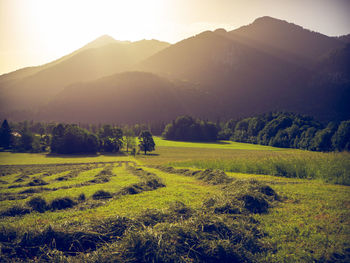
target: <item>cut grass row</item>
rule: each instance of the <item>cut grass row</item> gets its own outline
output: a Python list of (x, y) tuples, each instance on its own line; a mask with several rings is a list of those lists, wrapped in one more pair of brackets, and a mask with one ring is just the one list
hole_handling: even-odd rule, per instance
[[(257, 262), (345, 262), (350, 256), (350, 202), (350, 190), (348, 186), (326, 184), (321, 176), (308, 177), (298, 176), (309, 179), (301, 179), (249, 174), (247, 168), (252, 169), (256, 163), (265, 159), (278, 161), (283, 158), (291, 167), (306, 163), (311, 163), (311, 168), (321, 171), (347, 171), (349, 154), (331, 154), (317, 153), (287, 149), (276, 151), (266, 149), (262, 150), (237, 150), (212, 147), (196, 147), (178, 146), (187, 143), (175, 142), (177, 146), (158, 146), (153, 155), (144, 156), (138, 155), (135, 159), (143, 169), (153, 173), (162, 178), (166, 186), (153, 191), (149, 191), (134, 195), (126, 195), (114, 200), (106, 202), (101, 206), (81, 211), (73, 208), (69, 212), (65, 211), (49, 212), (43, 214), (33, 213), (16, 220), (9, 218), (1, 219), (0, 226), (18, 226), (28, 230), (34, 225), (44, 228), (49, 224), (62, 224), (71, 227), (118, 215), (136, 218), (144, 213), (145, 209), (156, 209), (163, 212), (175, 201), (181, 201), (190, 208), (199, 209), (206, 198), (220, 196), (221, 190), (216, 186), (211, 186), (196, 178), (163, 172), (153, 168), (145, 167), (143, 165), (173, 164), (177, 166), (181, 166), (225, 169), (226, 171), (233, 170), (233, 162), (238, 160), (239, 168), (241, 172), (228, 174), (239, 179), (252, 179), (268, 183), (281, 196), (282, 202), (277, 203), (267, 214), (253, 214), (254, 219), (260, 221), (259, 230), (267, 234), (261, 239), (270, 250), (260, 252)], [(139, 241), (147, 241), (146, 237), (152, 237), (156, 234), (164, 234), (163, 232), (150, 229), (137, 235)], [(118, 175), (127, 177), (133, 176), (123, 168), (119, 169)], [(98, 252), (94, 255), (103, 257), (103, 253)], [(43, 156), (39, 156), (37, 162), (42, 162)], [(115, 252), (119, 251), (116, 246), (112, 246)], [(18, 161), (23, 162), (23, 154)], [(86, 157), (91, 158), (91, 162), (97, 161), (92, 157)], [(73, 196), (77, 196), (82, 192), (78, 192)], [(307, 180), (314, 177), (316, 180)], [(14, 159), (10, 162), (16, 163)], [(206, 161), (208, 166), (204, 167)]]
[[(116, 214), (131, 217), (136, 216), (145, 209), (164, 209), (171, 203), (175, 201), (181, 201), (192, 207), (198, 206), (203, 200), (207, 196), (214, 193), (216, 189), (212, 189), (205, 184), (197, 180), (183, 176), (176, 176), (167, 174), (150, 168), (146, 170), (153, 173), (163, 180), (167, 187), (145, 192), (135, 195), (125, 195), (115, 200), (108, 201), (102, 206), (81, 211), (72, 209), (68, 212), (64, 211), (50, 212), (42, 214), (34, 213), (26, 215), (21, 218), (6, 218), (2, 220), (0, 225), (12, 224), (23, 224), (23, 226), (28, 226), (42, 222), (54, 224), (68, 220), (89, 220), (95, 218), (108, 217)], [(63, 196), (66, 196), (74, 198), (84, 193), (88, 199), (98, 190), (116, 192), (124, 187), (137, 183), (139, 179), (126, 170), (125, 167), (116, 167), (112, 170), (117, 176), (111, 178), (110, 182), (103, 184), (98, 184), (86, 186), (78, 188), (61, 189), (56, 191), (51, 191), (35, 194), (34, 196), (45, 198), (45, 200), (50, 201)], [(12, 201), (8, 200), (0, 202), (2, 210), (15, 205), (23, 205), (27, 200), (18, 200)], [(100, 168), (84, 172), (78, 178), (86, 178), (86, 176), (94, 177), (102, 168)]]
[(321, 181), (290, 178), (283, 178), (266, 175), (260, 175), (229, 173), (233, 177), (241, 179), (254, 179), (269, 184), (282, 197), (282, 202), (278, 203), (268, 214), (254, 215), (254, 218), (260, 222), (261, 229), (267, 234), (262, 240), (274, 248), (267, 253), (262, 254), (259, 260), (261, 262), (313, 262), (317, 259), (321, 262), (347, 262), (335, 257), (342, 257), (347, 254), (350, 257), (350, 187), (346, 186), (326, 184)]
[[(74, 210), (70, 209), (71, 216), (67, 222), (60, 222), (57, 217), (53, 223), (48, 221), (45, 216), (54, 214), (58, 216), (59, 212), (54, 213), (47, 211), (42, 214), (41, 220), (33, 226), (22, 220), (35, 217), (38, 213), (33, 213), (18, 220), (16, 224), (4, 226), (0, 232), (2, 244), (3, 259), (20, 258), (26, 259), (35, 257), (50, 261), (80, 262), (123, 262), (127, 261), (134, 262), (200, 262), (204, 261), (217, 262), (230, 262), (234, 260), (241, 262), (251, 262), (259, 252), (265, 251), (266, 247), (259, 240), (264, 236), (256, 226), (257, 222), (250, 219), (250, 213), (257, 213), (266, 212), (276, 193), (271, 188), (268, 194), (264, 193), (265, 186), (252, 182), (232, 180), (226, 175), (222, 173), (210, 173), (214, 177), (224, 178), (228, 180), (214, 180), (217, 186), (211, 186), (201, 182), (209, 180), (208, 173), (195, 173), (201, 181), (195, 180), (191, 174), (168, 174), (155, 169), (130, 168), (126, 169), (139, 175), (160, 177), (167, 183), (173, 182), (175, 186), (159, 188), (154, 191), (148, 191), (135, 195), (128, 195), (106, 203), (95, 210), (102, 218), (95, 215), (92, 219), (87, 217), (88, 213), (84, 213), (84, 220), (74, 220)], [(108, 207), (115, 201), (122, 204), (122, 198), (147, 197), (145, 201), (153, 201), (147, 206), (143, 205), (137, 214), (137, 208), (132, 211), (132, 219), (121, 218), (100, 209), (114, 210), (115, 206)], [(180, 196), (174, 195), (175, 201), (167, 199), (172, 191), (183, 194)], [(77, 258), (68, 257), (79, 252), (95, 252), (86, 254), (79, 253)], [(207, 194), (201, 188), (210, 189), (215, 192)], [(187, 189), (183, 188), (183, 183), (192, 182)], [(194, 188), (198, 188), (200, 197), (195, 195)], [(187, 206), (181, 202), (182, 198), (192, 206)], [(54, 253), (53, 248), (61, 252), (61, 254)], [(53, 225), (54, 222), (56, 227), (47, 227), (47, 224)], [(66, 230), (63, 226), (69, 226), (70, 230)], [(158, 192), (165, 189), (164, 194)], [(105, 246), (112, 242), (112, 246)], [(188, 191), (188, 196), (183, 195)]]

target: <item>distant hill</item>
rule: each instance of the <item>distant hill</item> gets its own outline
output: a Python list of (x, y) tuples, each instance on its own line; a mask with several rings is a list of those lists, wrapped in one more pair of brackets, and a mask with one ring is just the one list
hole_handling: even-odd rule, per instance
[(140, 64), (138, 69), (151, 72), (171, 78), (184, 80), (201, 85), (203, 90), (222, 97), (225, 108), (220, 115), (227, 116), (244, 116), (272, 110), (277, 110), (284, 108), (291, 110), (294, 101), (304, 94), (303, 84), (307, 81), (310, 71), (290, 62), (245, 44), (240, 41), (236, 41), (219, 33), (207, 31), (196, 36), (182, 41), (165, 49), (144, 61)]
[[(324, 121), (350, 119), (349, 103), (350, 99), (349, 48), (346, 37), (329, 37), (288, 22), (269, 17), (257, 18), (252, 24), (228, 32), (223, 29), (213, 31), (206, 31), (172, 45), (155, 40), (144, 40), (136, 42), (121, 42), (107, 36), (103, 36), (80, 49), (54, 62), (38, 67), (28, 68), (0, 76), (0, 116), (15, 118), (21, 117), (50, 120), (77, 121), (146, 122), (152, 120), (170, 120), (183, 113), (213, 120), (242, 117), (273, 111), (288, 111), (310, 115)], [(23, 112), (14, 112), (23, 109), (27, 114)]]
[(302, 27), (289, 22), (266, 16), (257, 19), (251, 24), (229, 32), (230, 35), (243, 37), (258, 44), (274, 48), (276, 52), (283, 51), (288, 52), (291, 56), (295, 56), (300, 59), (306, 59), (310, 62), (317, 62), (321, 56), (333, 50), (342, 46), (344, 44), (338, 39), (329, 37), (320, 33), (311, 31)]
[(180, 115), (189, 114), (198, 116), (213, 117), (213, 107), (218, 104), (212, 96), (198, 90), (194, 86), (187, 83), (178, 81), (174, 82), (150, 73), (140, 72), (126, 72), (107, 77), (87, 83), (79, 83), (66, 88), (44, 107), (38, 114), (37, 118), (45, 120), (53, 120), (75, 122), (93, 122), (97, 123), (106, 122), (133, 123), (137, 122), (142, 123), (150, 121), (168, 121)]
[(12, 81), (17, 79), (17, 80), (34, 74), (42, 70), (46, 69), (67, 59), (71, 57), (84, 50), (86, 50), (92, 48), (97, 48), (103, 46), (107, 44), (118, 43), (124, 43), (119, 41), (118, 41), (107, 35), (104, 35), (87, 44), (81, 48), (61, 58), (49, 63), (43, 65), (23, 68), (6, 74), (0, 75), (0, 89), (5, 87), (9, 84), (8, 82)]
[(163, 76), (181, 79), (200, 84), (204, 90), (221, 96), (225, 107), (221, 115), (235, 117), (246, 116), (269, 111), (284, 110), (313, 115), (322, 120), (331, 118), (336, 119), (349, 116), (350, 112), (344, 112), (337, 106), (338, 100), (346, 95), (348, 88), (328, 90), (332, 95), (319, 92), (314, 80), (319, 75), (318, 70), (321, 64), (327, 64), (324, 59), (335, 50), (344, 48), (345, 43), (336, 39), (304, 29), (296, 25), (268, 17), (264, 17), (257, 20), (252, 24), (230, 32), (220, 29), (213, 32), (207, 31), (193, 37), (186, 39), (167, 48), (140, 63), (139, 69), (150, 71)]
[(80, 50), (49, 64), (36, 68), (17, 73), (9, 76), (12, 80), (6, 84), (0, 85), (0, 90), (2, 110), (5, 108), (8, 110), (15, 109), (20, 109), (37, 108), (41, 106), (66, 86), (73, 83), (92, 80), (127, 70), (134, 64), (142, 60), (168, 46), (170, 44), (154, 40), (144, 40), (136, 42), (124, 42), (116, 41), (111, 38), (104, 36), (85, 46)]

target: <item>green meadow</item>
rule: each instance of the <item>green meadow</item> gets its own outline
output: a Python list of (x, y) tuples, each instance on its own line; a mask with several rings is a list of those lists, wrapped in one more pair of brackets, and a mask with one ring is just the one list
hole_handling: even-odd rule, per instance
[[(0, 152), (0, 241), (2, 261), (43, 262), (47, 261), (66, 262), (226, 262), (233, 258), (240, 262), (349, 262), (350, 252), (350, 153), (320, 153), (224, 141), (217, 143), (195, 143), (168, 141), (155, 137), (156, 150), (147, 155), (140, 154), (135, 156), (124, 154), (89, 156), (67, 156)], [(47, 241), (46, 248), (36, 240)], [(62, 244), (71, 243), (68, 248)], [(29, 251), (27, 257), (23, 251)]]

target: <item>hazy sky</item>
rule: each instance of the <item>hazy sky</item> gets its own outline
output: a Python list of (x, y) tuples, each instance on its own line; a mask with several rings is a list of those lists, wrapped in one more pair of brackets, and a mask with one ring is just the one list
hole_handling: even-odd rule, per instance
[(117, 0), (0, 0), (0, 74), (27, 66), (43, 64), (58, 58), (75, 50), (103, 34), (107, 34), (119, 40), (157, 39), (173, 43), (205, 30), (211, 30), (221, 27), (231, 30), (254, 21), (257, 17), (270, 16), (298, 24), (306, 28), (332, 36), (350, 34), (350, 0), (125, 0), (121, 1)]

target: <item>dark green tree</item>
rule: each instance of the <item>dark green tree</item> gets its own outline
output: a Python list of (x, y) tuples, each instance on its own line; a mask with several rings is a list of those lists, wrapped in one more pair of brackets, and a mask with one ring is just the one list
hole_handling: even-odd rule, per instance
[(215, 124), (210, 122), (197, 120), (189, 116), (180, 116), (174, 121), (166, 126), (162, 136), (167, 139), (173, 140), (188, 141), (217, 141), (218, 132), (217, 128)]
[(332, 139), (333, 136), (338, 127), (336, 123), (330, 122), (325, 129), (319, 130), (315, 135), (311, 143), (310, 148), (311, 150), (318, 151), (325, 151), (325, 152), (333, 150)]
[(108, 152), (117, 152), (122, 148), (123, 144), (123, 130), (117, 127), (113, 127), (112, 125), (106, 124), (108, 125), (103, 125), (103, 126), (100, 130), (99, 135), (101, 147), (103, 151)]
[(347, 121), (342, 121), (339, 126), (337, 130), (333, 136), (331, 140), (332, 140), (332, 144), (335, 150), (341, 151), (345, 150), (350, 151), (350, 122), (349, 120)]
[(11, 134), (12, 132), (10, 127), (6, 119), (5, 119), (2, 124), (0, 130), (0, 146), (5, 148), (8, 149), (10, 147), (11, 143)]
[(126, 151), (128, 152), (129, 149), (134, 149), (136, 145), (135, 135), (132, 129), (130, 129), (126, 128), (124, 132), (125, 137), (125, 141)]
[(52, 136), (51, 143), (50, 148), (51, 146), (51, 152), (56, 153), (62, 152), (63, 150), (64, 144), (63, 146), (64, 141), (65, 125), (63, 124), (59, 124), (53, 128), (52, 131)]
[(317, 131), (318, 130), (314, 127), (305, 127), (303, 132), (301, 134), (299, 138), (298, 145), (297, 143), (296, 148), (304, 149), (305, 150), (310, 149), (311, 145), (311, 143), (315, 134)]
[(139, 140), (139, 146), (140, 150), (144, 152), (145, 156), (147, 153), (155, 150), (155, 144), (152, 135), (149, 131), (142, 131), (139, 136), (138, 138)]
[(76, 125), (66, 125), (58, 124), (53, 130), (53, 134), (51, 144), (51, 152), (55, 153), (66, 154), (89, 153), (95, 154), (99, 149), (99, 142), (97, 136), (88, 132), (87, 130), (80, 128)]
[(40, 141), (40, 137), (34, 134), (26, 127), (21, 131), (20, 132), (18, 137), (17, 135), (15, 140), (14, 138), (14, 142), (13, 147), (15, 151), (24, 152), (41, 152)]

